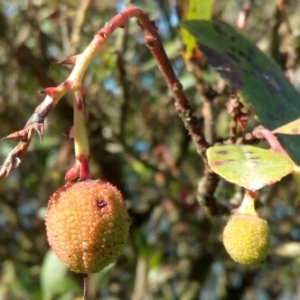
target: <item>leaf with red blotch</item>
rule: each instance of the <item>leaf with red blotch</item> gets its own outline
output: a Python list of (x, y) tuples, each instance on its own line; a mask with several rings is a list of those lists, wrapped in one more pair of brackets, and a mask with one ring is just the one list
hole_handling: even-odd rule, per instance
[(209, 166), (213, 171), (226, 180), (233, 183), (241, 186), (249, 190), (256, 191), (267, 185), (273, 184), (292, 172), (294, 166), (291, 160), (281, 154), (269, 150), (247, 145), (222, 145), (220, 146), (214, 146), (209, 148), (206, 152)]

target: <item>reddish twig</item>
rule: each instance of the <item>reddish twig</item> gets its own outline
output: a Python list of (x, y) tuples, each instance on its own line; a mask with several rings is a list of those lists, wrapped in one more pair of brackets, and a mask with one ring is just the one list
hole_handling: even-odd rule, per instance
[[(91, 42), (81, 54), (75, 56), (70, 60), (74, 66), (72, 71), (67, 80), (58, 86), (45, 89), (41, 92), (47, 94), (46, 98), (37, 108), (23, 129), (13, 134), (13, 139), (16, 139), (19, 143), (9, 154), (4, 163), (0, 169), (0, 179), (6, 176), (14, 170), (19, 164), (21, 159), (25, 154), (31, 141), (33, 130), (37, 131), (40, 136), (42, 136), (44, 127), (44, 120), (53, 108), (66, 93), (71, 91), (76, 92), (81, 83), (86, 70), (92, 59), (106, 41), (109, 36), (119, 27), (123, 27), (130, 18), (134, 17), (138, 19), (138, 24), (144, 32), (145, 38), (145, 42), (154, 56), (171, 92), (172, 92), (175, 99), (175, 107), (185, 126), (189, 132), (196, 146), (198, 153), (205, 159), (205, 151), (208, 145), (200, 128), (198, 120), (193, 114), (187, 98), (186, 97), (181, 84), (178, 80), (174, 72), (171, 64), (166, 54), (158, 35), (158, 30), (154, 23), (142, 9), (132, 5), (116, 16), (99, 31)], [(10, 134), (7, 138), (12, 138)]]
[(260, 125), (261, 126), (256, 127), (253, 132), (253, 135), (257, 138), (265, 139), (268, 143), (270, 146), (272, 151), (279, 153), (289, 158), (290, 158), (286, 151), (285, 151), (280, 143), (276, 137), (273, 132), (266, 128)]

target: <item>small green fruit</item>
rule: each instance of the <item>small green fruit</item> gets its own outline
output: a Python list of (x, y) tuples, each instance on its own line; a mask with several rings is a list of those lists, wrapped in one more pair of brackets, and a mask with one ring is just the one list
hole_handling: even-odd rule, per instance
[(268, 223), (257, 215), (247, 214), (235, 214), (229, 221), (224, 229), (223, 236), (223, 242), (226, 250), (233, 260), (239, 263), (248, 265), (260, 263), (265, 260), (266, 256), (267, 256), (270, 244), (270, 229)]
[(55, 253), (70, 270), (78, 273), (82, 273), (86, 274), (98, 272), (118, 258), (121, 254), (128, 236), (129, 226), (129, 219), (125, 203), (118, 189), (109, 183), (98, 180), (87, 180), (82, 182), (72, 183), (68, 183), (56, 191), (51, 197), (49, 201), (46, 219), (46, 230), (49, 243)]

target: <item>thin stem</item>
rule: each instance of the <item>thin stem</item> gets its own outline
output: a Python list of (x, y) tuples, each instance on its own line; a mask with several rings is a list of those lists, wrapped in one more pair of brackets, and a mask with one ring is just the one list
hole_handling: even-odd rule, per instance
[(246, 190), (245, 193), (244, 197), (241, 204), (238, 208), (234, 210), (234, 213), (239, 214), (243, 214), (258, 215), (255, 208), (255, 201), (256, 201), (258, 196), (258, 192), (249, 190)]
[(78, 178), (78, 176), (80, 180), (85, 180), (91, 178), (91, 174), (89, 165), (90, 161), (90, 157), (89, 142), (86, 128), (85, 115), (85, 92), (83, 87), (79, 82), (78, 86), (74, 84), (74, 88), (75, 90), (73, 94), (74, 96), (74, 125), (71, 131), (74, 142), (75, 154), (76, 160), (75, 164), (67, 173), (65, 177), (65, 181), (71, 181)]
[(74, 131), (73, 135), (74, 139), (75, 155), (77, 157), (84, 155), (82, 156), (89, 156), (89, 145), (85, 123), (85, 116), (84, 101), (79, 93), (75, 93), (74, 98), (74, 125), (73, 129)]
[(276, 137), (273, 132), (262, 126), (258, 126), (253, 132), (253, 135), (258, 138), (263, 138), (268, 142), (270, 146), (272, 151), (279, 153), (285, 156), (290, 159), (291, 159), (282, 146)]
[(83, 295), (82, 300), (86, 300), (88, 289), (88, 274), (83, 274)]

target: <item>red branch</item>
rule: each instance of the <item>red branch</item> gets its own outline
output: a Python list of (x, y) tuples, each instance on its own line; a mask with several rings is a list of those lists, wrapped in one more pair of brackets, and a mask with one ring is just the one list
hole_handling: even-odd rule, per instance
[(209, 146), (203, 134), (198, 120), (193, 114), (187, 98), (180, 83), (175, 74), (158, 35), (158, 30), (154, 22), (150, 20), (147, 14), (141, 9), (132, 5), (117, 15), (101, 29), (83, 52), (64, 62), (75, 64), (73, 69), (67, 80), (58, 86), (45, 89), (42, 92), (47, 94), (46, 98), (37, 108), (23, 129), (6, 137), (6, 139), (13, 139), (20, 142), (10, 153), (3, 164), (0, 169), (0, 179), (6, 176), (16, 168), (20, 162), (20, 158), (24, 156), (28, 148), (31, 141), (33, 130), (37, 131), (41, 137), (43, 133), (45, 119), (52, 109), (65, 94), (70, 91), (74, 91), (75, 87), (81, 82), (87, 68), (92, 59), (106, 41), (109, 36), (119, 27), (124, 27), (129, 18), (135, 17), (138, 21), (138, 24), (144, 32), (145, 36), (145, 42), (155, 58), (168, 86), (172, 93), (175, 99), (175, 107), (185, 126), (192, 138), (199, 154), (205, 159), (205, 150)]

